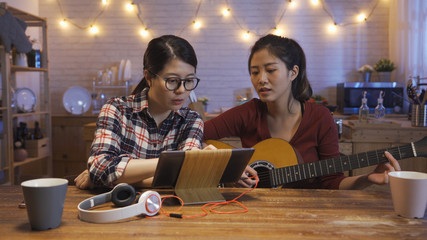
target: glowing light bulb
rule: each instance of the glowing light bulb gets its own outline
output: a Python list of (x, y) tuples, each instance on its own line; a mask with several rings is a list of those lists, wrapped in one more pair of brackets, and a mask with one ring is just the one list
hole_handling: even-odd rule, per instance
[(228, 16), (230, 15), (230, 9), (223, 9), (222, 12), (223, 16), (227, 17)]
[(275, 27), (277, 28), (274, 28), (273, 34), (279, 36), (283, 36), (283, 32), (284, 33), (282, 29)]
[(59, 23), (62, 27), (67, 27), (68, 25), (68, 21), (67, 23), (66, 19), (62, 19)]
[(319, 5), (319, 0), (311, 0), (312, 5), (316, 5), (315, 6)]
[(93, 25), (91, 25), (90, 28), (90, 32), (93, 34), (97, 34), (99, 31), (98, 27)]
[(250, 38), (250, 31), (246, 31), (248, 32), (243, 33), (242, 38), (245, 40), (249, 40)]
[(147, 37), (148, 35), (148, 30), (146, 27), (145, 29), (141, 29), (140, 31), (140, 35), (143, 37)]
[(201, 22), (199, 21), (195, 21), (197, 20), (193, 21), (193, 25), (195, 29), (197, 29), (201, 28)]
[(108, 0), (102, 0), (102, 5), (107, 5), (108, 4)]
[(289, 0), (289, 4), (291, 8), (295, 8), (296, 6), (296, 2), (291, 0)]
[(134, 3), (132, 2), (130, 2), (126, 4), (126, 10), (130, 12), (134, 10)]
[(337, 30), (337, 25), (336, 24), (332, 24), (328, 26), (328, 31), (331, 33), (335, 33)]
[(366, 21), (367, 19), (366, 15), (362, 13), (357, 16), (357, 20), (360, 22)]

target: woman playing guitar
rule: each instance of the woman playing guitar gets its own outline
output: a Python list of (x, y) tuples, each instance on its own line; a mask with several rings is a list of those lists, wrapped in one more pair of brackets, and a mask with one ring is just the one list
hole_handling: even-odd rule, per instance
[[(299, 44), (294, 40), (273, 35), (268, 35), (259, 39), (252, 48), (248, 63), (248, 67), (253, 85), (259, 97), (236, 107), (205, 123), (204, 134), (204, 140), (212, 140), (235, 136), (240, 137), (243, 147), (251, 147), (264, 140), (272, 138), (282, 139), (290, 143), (300, 155), (303, 163), (314, 162), (339, 156), (338, 137), (337, 128), (329, 110), (323, 106), (314, 104), (307, 101), (312, 95), (312, 89), (307, 78), (305, 54)], [(398, 162), (390, 153), (386, 152), (386, 156), (389, 162), (378, 165), (373, 172), (365, 175), (347, 177), (341, 172), (308, 179), (287, 184), (285, 187), (306, 188), (353, 189), (361, 189), (372, 184), (384, 184), (388, 182), (388, 172), (401, 169)], [(246, 174), (255, 175), (256, 171), (248, 166), (239, 184), (244, 187), (250, 187), (255, 183), (253, 179), (244, 178)], [(281, 148), (274, 151), (281, 151)]]

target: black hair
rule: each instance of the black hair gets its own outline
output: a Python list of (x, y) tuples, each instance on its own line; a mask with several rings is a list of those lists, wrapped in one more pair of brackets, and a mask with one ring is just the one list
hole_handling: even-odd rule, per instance
[(261, 50), (265, 49), (271, 54), (278, 58), (283, 62), (284, 62), (288, 70), (291, 70), (296, 64), (299, 68), (299, 72), (297, 77), (292, 82), (291, 89), (292, 87), (292, 94), (295, 99), (301, 102), (308, 100), (312, 95), (312, 89), (308, 80), (306, 72), (306, 58), (303, 50), (299, 44), (294, 40), (289, 38), (277, 36), (272, 34), (270, 34), (260, 38), (254, 45), (251, 50), (248, 62), (248, 68), (250, 73), (250, 67), (252, 58), (255, 53)]
[[(164, 35), (157, 38), (152, 39), (148, 44), (147, 48), (144, 55), (143, 64), (143, 69), (148, 70), (148, 74), (157, 74), (162, 71), (167, 63), (175, 58), (180, 60), (191, 65), (196, 69), (197, 65), (197, 58), (194, 50), (190, 43), (186, 40), (177, 36), (171, 35)], [(133, 91), (132, 94), (136, 94), (140, 92), (149, 85), (148, 84), (147, 81), (144, 76)]]

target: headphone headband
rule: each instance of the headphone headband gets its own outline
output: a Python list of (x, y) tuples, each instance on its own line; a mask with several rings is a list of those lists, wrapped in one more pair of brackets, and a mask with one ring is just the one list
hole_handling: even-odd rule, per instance
[[(80, 219), (87, 222), (100, 223), (120, 220), (144, 214), (150, 216), (157, 214), (161, 206), (161, 197), (156, 191), (145, 191), (139, 198), (138, 203), (128, 206), (122, 204), (131, 204), (135, 198), (135, 192), (132, 186), (125, 184), (119, 184), (114, 187), (112, 191), (105, 193), (86, 199), (79, 203), (78, 207)], [(88, 210), (91, 208), (105, 203), (111, 201), (113, 201), (117, 206), (126, 206), (115, 209), (95, 211)], [(122, 195), (127, 197), (124, 199), (115, 199), (116, 197)]]

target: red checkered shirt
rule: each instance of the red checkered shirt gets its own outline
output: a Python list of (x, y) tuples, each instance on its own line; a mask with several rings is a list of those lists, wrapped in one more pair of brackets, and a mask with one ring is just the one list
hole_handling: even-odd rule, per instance
[(129, 160), (134, 159), (143, 159), (158, 158), (162, 151), (200, 149), (202, 140), (204, 124), (199, 114), (186, 107), (182, 108), (176, 112), (172, 111), (159, 128), (149, 112), (147, 99), (148, 87), (141, 92), (141, 93), (124, 97), (110, 99), (102, 108), (97, 121), (97, 127), (95, 133), (95, 137), (91, 147), (91, 155), (88, 160), (88, 164), (91, 181), (97, 185), (112, 186), (114, 181), (118, 179), (123, 173)]

